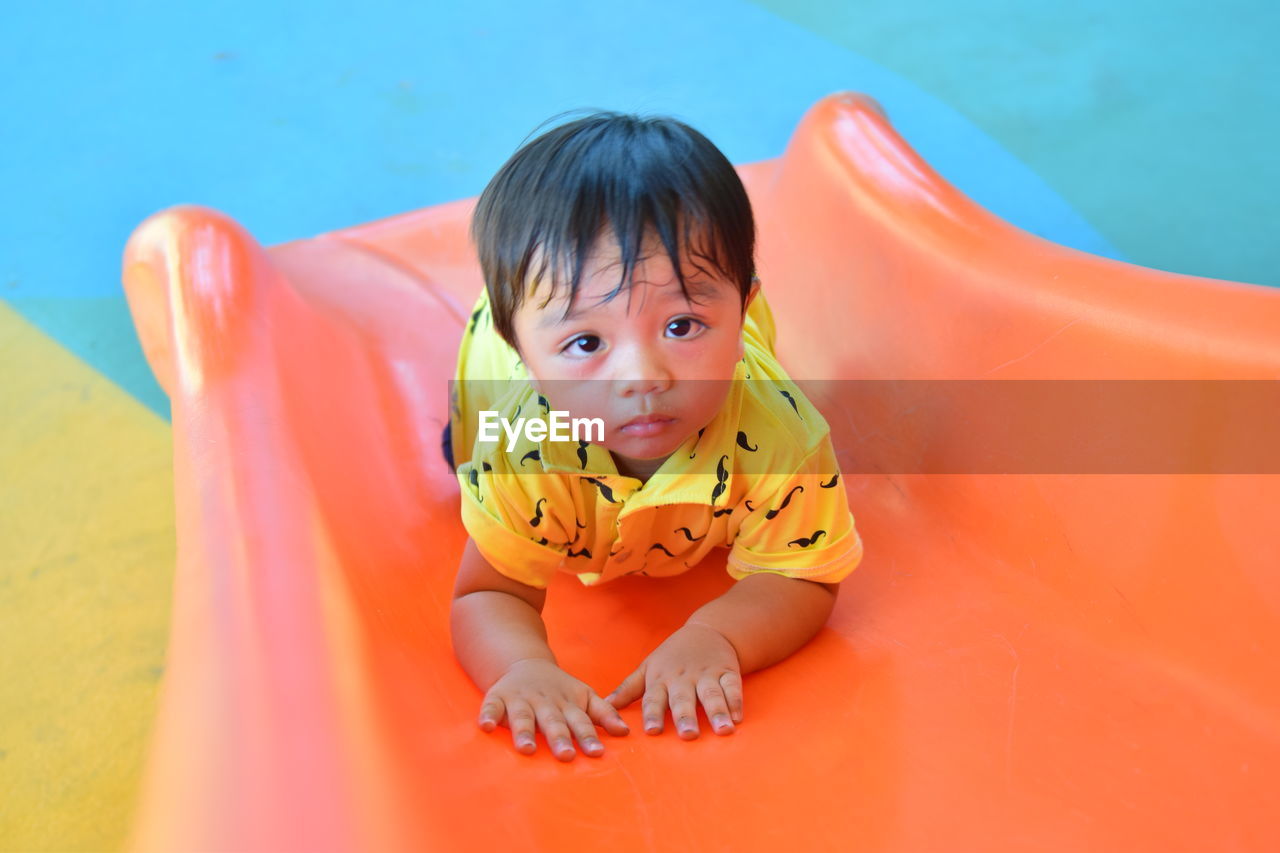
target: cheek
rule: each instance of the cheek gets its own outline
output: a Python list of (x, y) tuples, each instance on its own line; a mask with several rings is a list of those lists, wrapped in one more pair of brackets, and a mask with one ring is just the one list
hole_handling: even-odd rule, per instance
[(589, 374), (589, 368), (583, 361), (566, 358), (543, 352), (522, 358), (526, 368), (532, 377), (542, 384), (554, 386), (557, 382), (571, 382), (586, 378)]
[[(555, 409), (569, 412), (571, 417), (604, 417), (608, 424), (609, 410), (609, 383), (585, 375), (578, 377), (570, 375), (574, 370), (567, 371), (562, 369), (556, 372), (553, 378), (543, 377), (538, 383), (539, 388)], [(574, 365), (578, 372), (586, 373)]]
[(727, 336), (718, 336), (680, 361), (681, 372), (685, 377), (712, 380), (732, 379), (738, 361), (742, 356), (741, 336), (736, 334), (731, 337)]

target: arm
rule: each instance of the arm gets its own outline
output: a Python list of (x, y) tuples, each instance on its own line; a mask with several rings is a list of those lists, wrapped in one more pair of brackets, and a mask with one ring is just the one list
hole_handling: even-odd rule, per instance
[(700, 624), (714, 629), (727, 639), (737, 653), (741, 674), (745, 675), (783, 660), (808, 643), (826, 622), (834, 606), (839, 586), (795, 579), (762, 571), (742, 579), (722, 595), (695, 611), (685, 624)]
[(545, 603), (546, 591), (510, 579), (493, 568), (468, 537), (461, 560), (453, 594), (451, 614), (451, 633), (454, 650), (460, 664), (478, 688), (486, 691), (517, 661), (535, 659), (557, 662), (548, 644), (546, 629), (540, 615)]
[(485, 693), (478, 722), (483, 731), (491, 731), (502, 723), (509, 728), (517, 750), (528, 755), (536, 751), (535, 731), (541, 729), (555, 757), (566, 762), (573, 759), (575, 737), (586, 754), (598, 757), (604, 750), (594, 728), (598, 724), (615, 736), (627, 735), (628, 728), (615, 709), (597, 695), (589, 686), (560, 669), (548, 644), (546, 630), (540, 614), (545, 602), (546, 591), (512, 580), (493, 568), (469, 538), (460, 563), (451, 612), (451, 632), (455, 655), (470, 678)]
[[(716, 734), (728, 734), (743, 717), (743, 675), (783, 660), (811, 640), (832, 613), (840, 582), (861, 560), (862, 546), (837, 475), (829, 440), (825, 440), (799, 467), (795, 477), (777, 478), (763, 486), (756, 506), (770, 505), (768, 512), (749, 511), (732, 540), (728, 569), (738, 582), (726, 593), (695, 611), (683, 626), (657, 648), (607, 698), (619, 709), (641, 697), (646, 731), (661, 733), (667, 706), (681, 737), (698, 737), (697, 704), (701, 703)], [(787, 513), (779, 523), (770, 523), (786, 509)], [(783, 570), (803, 576), (790, 578)]]

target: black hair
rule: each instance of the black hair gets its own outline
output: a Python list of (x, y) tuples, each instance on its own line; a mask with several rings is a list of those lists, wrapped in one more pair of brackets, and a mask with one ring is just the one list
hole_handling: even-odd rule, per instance
[(497, 332), (517, 350), (513, 317), (533, 283), (549, 280), (548, 299), (559, 285), (569, 287), (569, 307), (575, 302), (588, 255), (609, 228), (620, 250), (622, 268), (618, 285), (606, 298), (611, 299), (629, 285), (647, 233), (656, 234), (667, 252), (684, 295), (690, 298), (680, 254), (683, 247), (698, 270), (709, 273), (700, 260), (738, 287), (744, 307), (754, 278), (755, 225), (748, 197), (734, 166), (703, 134), (675, 119), (604, 111), (553, 128), (520, 148), (499, 170), (481, 194), (472, 219), (471, 234), (479, 256)]

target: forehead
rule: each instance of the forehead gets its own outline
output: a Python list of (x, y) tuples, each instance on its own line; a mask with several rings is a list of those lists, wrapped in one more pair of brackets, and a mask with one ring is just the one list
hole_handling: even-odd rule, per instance
[(634, 298), (642, 311), (647, 307), (659, 310), (682, 308), (692, 303), (705, 307), (728, 301), (735, 289), (726, 282), (686, 276), (683, 291), (674, 275), (665, 281), (638, 274), (619, 292), (617, 278), (601, 281), (584, 280), (570, 306), (568, 286), (557, 287), (552, 299), (526, 302), (522, 309), (537, 312), (537, 328), (553, 328), (607, 311), (606, 306), (621, 301), (626, 314), (630, 315)]
[(729, 299), (738, 290), (717, 271), (706, 253), (695, 247), (682, 246), (681, 265), (685, 285), (682, 289), (666, 249), (656, 236), (649, 236), (637, 256), (629, 283), (621, 281), (623, 262), (619, 246), (613, 239), (602, 239), (584, 261), (579, 287), (570, 305), (570, 289), (567, 283), (557, 283), (540, 299), (527, 299), (520, 310), (537, 311), (537, 328), (555, 327), (582, 317), (622, 296), (629, 310), (632, 298), (638, 291), (641, 304), (652, 304), (663, 307), (673, 304), (687, 305), (690, 300), (703, 306)]

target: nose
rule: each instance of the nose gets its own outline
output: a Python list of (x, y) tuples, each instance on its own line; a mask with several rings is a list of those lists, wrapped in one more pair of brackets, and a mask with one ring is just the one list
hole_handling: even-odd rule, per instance
[(619, 354), (620, 365), (614, 381), (615, 391), (619, 396), (628, 397), (664, 392), (670, 388), (674, 379), (674, 375), (666, 357), (655, 346), (637, 345)]

